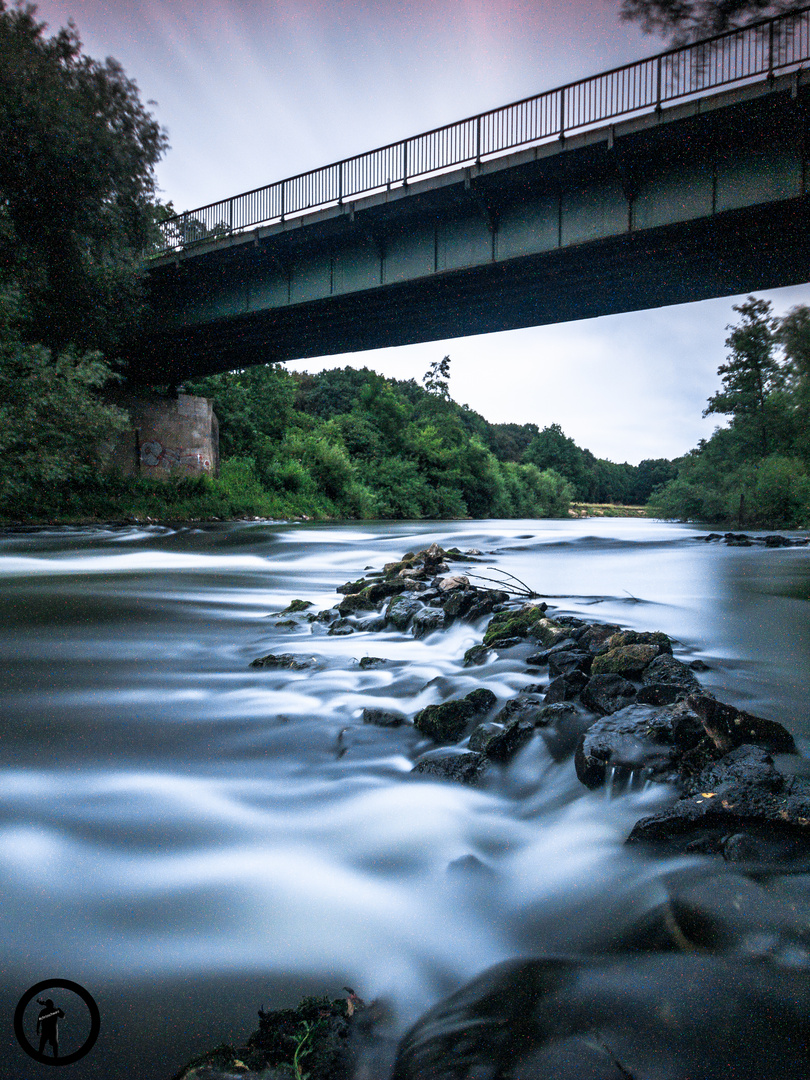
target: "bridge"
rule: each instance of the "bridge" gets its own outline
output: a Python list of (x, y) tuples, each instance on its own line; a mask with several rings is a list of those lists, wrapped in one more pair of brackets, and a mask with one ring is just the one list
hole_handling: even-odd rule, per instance
[(179, 383), (183, 378), (254, 364), (349, 352), (573, 320), (802, 283), (810, 280), (810, 218), (807, 200), (810, 78), (801, 66), (810, 59), (810, 7), (639, 61), (178, 216), (162, 224), (163, 240), (148, 262), (155, 317), (132, 352), (132, 371), (142, 381)]

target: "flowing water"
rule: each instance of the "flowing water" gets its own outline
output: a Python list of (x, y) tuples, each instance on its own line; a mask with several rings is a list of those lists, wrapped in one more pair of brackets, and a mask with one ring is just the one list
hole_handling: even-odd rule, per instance
[[(522, 954), (599, 952), (659, 901), (674, 860), (651, 859), (622, 847), (633, 821), (667, 802), (662, 786), (641, 783), (590, 794), (577, 781), (571, 761), (554, 762), (540, 736), (478, 788), (411, 778), (412, 760), (431, 745), (411, 727), (381, 728), (361, 723), (364, 706), (412, 714), (424, 706), (486, 685), (502, 700), (547, 677), (507, 649), (480, 667), (463, 668), (463, 652), (481, 640), (484, 625), (460, 624), (420, 641), (391, 630), (335, 638), (321, 622), (283, 628), (273, 616), (295, 598), (311, 600), (315, 610), (334, 605), (336, 586), (432, 542), (486, 552), (485, 564), (515, 574), (562, 612), (671, 635), (679, 657), (709, 664), (701, 680), (722, 699), (787, 725), (806, 754), (810, 741), (810, 548), (732, 548), (698, 541), (696, 528), (638, 520), (317, 525), (250, 523), (176, 527), (64, 528), (0, 533), (0, 648), (2, 655), (0, 742), (0, 944), (2, 951), (0, 1077), (28, 1080), (43, 1070), (20, 1051), (9, 1028), (15, 1004), (27, 988), (45, 979), (72, 979), (89, 989), (101, 1009), (101, 1036), (71, 1076), (166, 1079), (192, 1054), (224, 1040), (239, 1045), (256, 1025), (256, 1009), (294, 1003), (303, 992), (342, 995), (342, 986), (388, 1001), (394, 1036), (436, 1000), (496, 961)], [(316, 663), (301, 671), (250, 668), (250, 661), (269, 652), (293, 652)], [(364, 671), (357, 662), (368, 654), (389, 662)], [(62, 1022), (62, 1054), (71, 1050), (69, 1018)]]

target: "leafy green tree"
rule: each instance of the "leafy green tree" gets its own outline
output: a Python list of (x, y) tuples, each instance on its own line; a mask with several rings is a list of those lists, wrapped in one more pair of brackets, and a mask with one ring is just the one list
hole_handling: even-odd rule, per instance
[(777, 320), (771, 315), (771, 304), (751, 296), (744, 303), (733, 307), (741, 316), (740, 325), (727, 327), (731, 331), (725, 342), (730, 352), (728, 361), (717, 369), (723, 377), (723, 389), (710, 397), (703, 416), (713, 413), (731, 415), (733, 424), (742, 436), (752, 439), (759, 453), (766, 457), (772, 448), (778, 422), (778, 410), (772, 394), (784, 386), (784, 373), (776, 355), (776, 336)]
[(784, 348), (787, 361), (787, 382), (795, 412), (794, 423), (795, 436), (794, 443), (796, 451), (804, 461), (810, 462), (810, 308), (803, 306), (793, 307), (781, 320), (777, 332), (777, 338)]
[(0, 203), (7, 221), (0, 237), (0, 267), (20, 291), (21, 333), (26, 341), (42, 343), (57, 352), (68, 346), (113, 350), (135, 324), (142, 301), (141, 253), (153, 237), (155, 180), (153, 168), (168, 145), (165, 133), (139, 99), (138, 88), (113, 58), (100, 63), (82, 54), (78, 33), (72, 25), (48, 39), (32, 5), (9, 6), (0, 0)]
[(555, 423), (544, 428), (531, 442), (524, 455), (524, 461), (534, 465), (541, 470), (552, 469), (570, 482), (577, 497), (581, 499), (587, 498), (589, 493), (586, 481), (586, 472), (583, 452), (571, 438), (566, 436), (559, 425)]
[(442, 360), (432, 362), (422, 381), (427, 392), (440, 398), (449, 399), (450, 356), (446, 355)]

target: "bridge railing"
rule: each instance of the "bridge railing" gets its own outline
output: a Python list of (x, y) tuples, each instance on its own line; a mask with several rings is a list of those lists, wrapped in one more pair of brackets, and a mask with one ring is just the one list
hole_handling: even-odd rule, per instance
[(353, 157), (178, 215), (161, 223), (162, 239), (151, 254), (160, 255), (263, 224), (312, 211), (427, 176), (591, 127), (620, 116), (662, 108), (666, 104), (724, 86), (774, 75), (810, 60), (810, 6), (601, 73)]

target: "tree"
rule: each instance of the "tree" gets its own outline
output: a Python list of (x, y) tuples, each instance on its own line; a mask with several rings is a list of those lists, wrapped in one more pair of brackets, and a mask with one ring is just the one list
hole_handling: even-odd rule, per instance
[(698, 40), (733, 29), (739, 28), (766, 17), (780, 15), (800, 8), (804, 4), (798, 0), (622, 0), (620, 16), (623, 20), (638, 22), (645, 32), (658, 34), (668, 39), (675, 45)]
[(449, 400), (450, 355), (446, 355), (442, 360), (432, 362), (428, 370), (423, 377), (422, 382), (429, 394)]
[(99, 62), (83, 55), (77, 29), (71, 24), (49, 39), (33, 5), (9, 5), (0, 0), (0, 199), (7, 223), (0, 241), (0, 272), (20, 290), (20, 329), (25, 339), (59, 351), (68, 345), (113, 350), (135, 322), (141, 303), (141, 254), (153, 237), (155, 180), (153, 168), (168, 145), (165, 132), (140, 101), (137, 87), (114, 58)]
[(726, 327), (731, 331), (724, 344), (731, 350), (728, 362), (718, 367), (718, 374), (723, 375), (723, 389), (709, 398), (704, 416), (714, 413), (732, 415), (732, 424), (743, 438), (750, 432), (759, 453), (764, 457), (771, 451), (773, 438), (772, 403), (770, 396), (784, 385), (784, 373), (775, 353), (777, 341), (775, 334), (778, 322), (771, 314), (771, 305), (750, 295), (744, 303), (733, 308), (742, 318), (740, 325)]
[(793, 307), (781, 320), (777, 332), (777, 338), (784, 348), (787, 361), (787, 378), (795, 410), (796, 450), (805, 461), (810, 461), (810, 308), (803, 306)]

